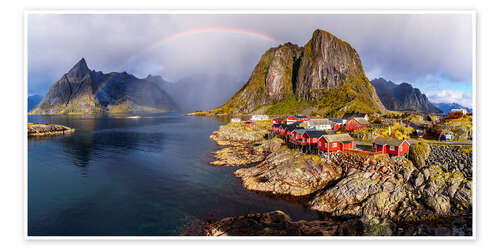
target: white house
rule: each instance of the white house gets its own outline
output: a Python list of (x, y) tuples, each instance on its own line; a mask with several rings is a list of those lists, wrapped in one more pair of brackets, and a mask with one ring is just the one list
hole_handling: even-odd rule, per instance
[(463, 113), (461, 114), (465, 115), (467, 114), (467, 110), (465, 109), (452, 109), (451, 108), (450, 113)]
[(309, 119), (309, 120), (304, 122), (308, 128), (318, 130), (328, 130), (332, 129), (333, 123), (333, 122), (328, 119)]
[(368, 114), (364, 113), (346, 113), (341, 119), (343, 120), (343, 124), (346, 124), (349, 119), (354, 118), (361, 118), (366, 120), (367, 122), (369, 118)]
[(239, 118), (231, 118), (231, 123), (241, 122), (241, 119)]
[(251, 119), (249, 120), (256, 121), (268, 120), (270, 119), (268, 115), (252, 115)]

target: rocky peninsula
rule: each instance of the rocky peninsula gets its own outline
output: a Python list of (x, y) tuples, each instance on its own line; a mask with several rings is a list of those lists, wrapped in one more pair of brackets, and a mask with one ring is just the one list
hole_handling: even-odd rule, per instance
[(213, 154), (216, 160), (210, 164), (228, 166), (241, 166), (233, 174), (242, 180), (242, 185), (249, 190), (268, 193), (279, 198), (293, 197), (301, 199), (306, 207), (326, 215), (325, 221), (295, 222), (282, 212), (276, 211), (258, 215), (249, 215), (225, 219), (209, 224), (206, 231), (206, 235), (450, 235), (472, 235), (472, 149), (448, 145), (428, 145), (424, 143), (413, 143), (408, 156), (390, 157), (386, 155), (370, 156), (347, 152), (338, 152), (328, 155), (308, 154), (285, 143), (282, 139), (270, 137), (266, 129), (270, 124), (256, 123), (251, 132), (238, 124), (230, 123), (222, 126), (209, 137), (223, 147)]
[(28, 123), (28, 137), (50, 136), (68, 134), (72, 133), (76, 130), (74, 129), (66, 126), (54, 124), (48, 124), (32, 123)]

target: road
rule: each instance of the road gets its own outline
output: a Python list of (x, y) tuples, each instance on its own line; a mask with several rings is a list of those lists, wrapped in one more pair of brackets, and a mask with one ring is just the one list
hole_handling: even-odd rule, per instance
[[(449, 142), (445, 141), (441, 142), (430, 142), (424, 141), (425, 143), (430, 144), (436, 144), (459, 145), (472, 145), (472, 141), (453, 141)], [(411, 143), (415, 143), (420, 141), (419, 140), (411, 139), (407, 140)]]

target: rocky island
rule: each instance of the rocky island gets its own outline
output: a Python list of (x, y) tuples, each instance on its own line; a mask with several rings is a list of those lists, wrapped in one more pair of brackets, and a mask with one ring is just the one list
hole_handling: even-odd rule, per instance
[(54, 124), (48, 124), (32, 123), (28, 123), (28, 137), (48, 136), (59, 135), (68, 134), (72, 133), (76, 130), (74, 129), (66, 126)]
[[(293, 222), (285, 213), (278, 211), (255, 215), (251, 214), (233, 218), (227, 218), (208, 225), (206, 235), (472, 235), (472, 152), (459, 146), (443, 145), (430, 146), (424, 143), (412, 144), (408, 157), (401, 156), (391, 157), (384, 155), (370, 156), (347, 152), (336, 152), (328, 157), (315, 154), (308, 154), (299, 149), (295, 149), (279, 138), (271, 138), (265, 129), (271, 123), (257, 122), (251, 132), (232, 122), (222, 126), (209, 137), (223, 147), (214, 154), (215, 160), (212, 165), (241, 166), (233, 174), (242, 180), (242, 184), (246, 189), (270, 194), (279, 198), (295, 198), (302, 201), (304, 206), (325, 215), (325, 221)], [(357, 227), (346, 226), (351, 224)]]

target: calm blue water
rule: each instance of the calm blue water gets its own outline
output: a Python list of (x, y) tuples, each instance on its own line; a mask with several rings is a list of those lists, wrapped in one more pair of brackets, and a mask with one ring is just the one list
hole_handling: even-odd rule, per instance
[(185, 226), (201, 220), (213, 220), (255, 212), (263, 212), (279, 209), (289, 213), (293, 219), (315, 219), (318, 215), (299, 204), (270, 198), (242, 189), (240, 180), (231, 174), (236, 168), (216, 167), (207, 164), (212, 158), (211, 153), (219, 147), (207, 137), (224, 122), (211, 119), (183, 116), (179, 114), (144, 115), (142, 119), (130, 119), (125, 117), (59, 116), (28, 116), (28, 122), (53, 123), (74, 127), (76, 132), (70, 135), (28, 140), (28, 235), (41, 235), (177, 235), (184, 231)]

